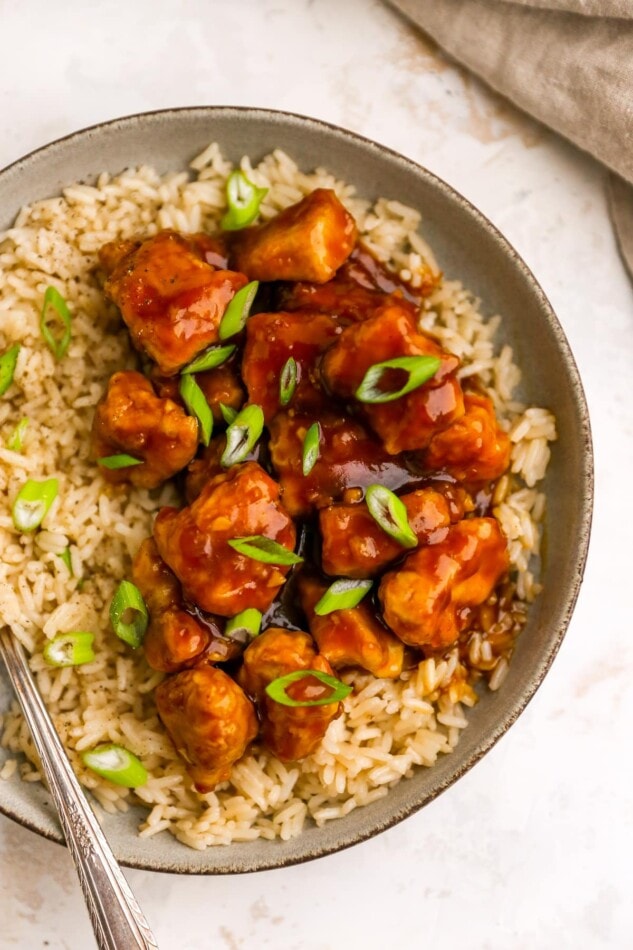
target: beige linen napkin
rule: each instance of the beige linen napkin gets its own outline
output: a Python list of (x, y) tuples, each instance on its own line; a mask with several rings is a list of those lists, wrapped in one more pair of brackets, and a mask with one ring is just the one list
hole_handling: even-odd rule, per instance
[(625, 263), (633, 277), (633, 2), (629, 0), (386, 0), (416, 24), (451, 55), (511, 101), (598, 159), (616, 174), (608, 190), (611, 214)]

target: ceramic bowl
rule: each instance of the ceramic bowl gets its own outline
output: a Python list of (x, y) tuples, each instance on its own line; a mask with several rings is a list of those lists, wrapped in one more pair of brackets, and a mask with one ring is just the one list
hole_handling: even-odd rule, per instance
[[(559, 433), (544, 486), (548, 498), (541, 579), (544, 590), (530, 609), (527, 626), (521, 636), (507, 678), (497, 693), (486, 693), (473, 711), (456, 751), (398, 784), (386, 797), (320, 829), (309, 827), (296, 839), (286, 842), (255, 841), (195, 852), (164, 833), (150, 839), (140, 839), (136, 832), (141, 810), (105, 819), (104, 828), (118, 859), (125, 865), (157, 870), (209, 874), (253, 871), (298, 863), (356, 844), (406, 818), (452, 785), (482, 757), (516, 720), (546, 675), (568, 626), (582, 579), (590, 528), (592, 497), (592, 455), (588, 415), (581, 382), (565, 336), (540, 286), (514, 249), (481, 213), (439, 178), (387, 148), (336, 127), (296, 115), (246, 108), (205, 107), (163, 111), (124, 118), (84, 130), (36, 150), (0, 173), (0, 230), (9, 226), (21, 205), (59, 193), (63, 185), (80, 180), (90, 182), (104, 169), (113, 173), (144, 162), (164, 170), (182, 168), (213, 139), (233, 161), (248, 153), (254, 161), (277, 146), (290, 154), (307, 171), (320, 164), (356, 186), (359, 194), (371, 200), (382, 195), (416, 207), (423, 213), (424, 230), (446, 274), (457, 276), (482, 299), (484, 312), (505, 315), (498, 340), (511, 343), (523, 374), (520, 399), (553, 410)], [(43, 786), (14, 779), (0, 783), (0, 810), (45, 837), (60, 841), (61, 835), (49, 797)], [(8, 706), (11, 696), (9, 686), (0, 672), (0, 711)]]

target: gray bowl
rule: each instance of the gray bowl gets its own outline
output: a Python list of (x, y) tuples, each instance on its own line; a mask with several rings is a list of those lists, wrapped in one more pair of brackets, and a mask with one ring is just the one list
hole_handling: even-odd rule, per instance
[[(217, 874), (261, 870), (309, 860), (353, 845), (396, 824), (436, 797), (469, 770), (512, 725), (540, 685), (556, 654), (569, 623), (581, 583), (590, 532), (593, 480), (589, 419), (581, 382), (564, 334), (542, 290), (520, 257), (490, 222), (452, 188), (421, 167), (382, 146), (328, 124), (295, 115), (249, 108), (202, 107), (157, 112), (125, 118), (80, 131), (34, 152), (0, 172), (0, 230), (9, 226), (21, 205), (59, 193), (63, 185), (80, 180), (90, 182), (104, 169), (114, 173), (139, 163), (151, 163), (163, 171), (182, 168), (213, 139), (219, 142), (227, 155), (236, 161), (245, 153), (256, 159), (278, 146), (289, 153), (307, 171), (321, 164), (356, 186), (360, 195), (372, 199), (382, 195), (421, 209), (425, 232), (446, 274), (458, 277), (482, 299), (485, 312), (505, 315), (500, 337), (511, 344), (524, 375), (520, 395), (526, 402), (548, 407), (556, 414), (559, 435), (545, 483), (547, 497), (546, 540), (542, 569), (543, 593), (532, 606), (507, 677), (499, 693), (488, 693), (469, 714), (469, 723), (455, 752), (403, 781), (380, 800), (320, 829), (309, 826), (299, 838), (286, 842), (257, 841), (195, 852), (164, 833), (148, 840), (136, 837), (141, 810), (105, 819), (104, 829), (119, 860), (129, 866), (172, 872)], [(63, 840), (49, 797), (43, 787), (14, 779), (0, 783), (0, 811), (51, 840)], [(0, 710), (6, 709), (11, 699), (10, 687), (0, 673)]]

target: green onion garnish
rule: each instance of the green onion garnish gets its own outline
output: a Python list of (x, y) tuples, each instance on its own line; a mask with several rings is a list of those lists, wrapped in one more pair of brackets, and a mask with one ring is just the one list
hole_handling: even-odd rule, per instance
[(77, 666), (92, 662), (95, 658), (93, 647), (94, 634), (84, 631), (71, 632), (59, 634), (46, 644), (43, 650), (43, 657), (47, 664), (54, 667), (64, 667)]
[(27, 480), (15, 499), (12, 509), (13, 522), (17, 530), (24, 532), (31, 532), (40, 525), (50, 508), (58, 493), (58, 481), (55, 477), (44, 481)]
[(262, 434), (264, 423), (264, 416), (262, 408), (257, 403), (246, 407), (239, 412), (226, 430), (226, 446), (221, 458), (221, 465), (226, 468), (242, 461), (247, 457)]
[(225, 626), (224, 635), (239, 643), (247, 643), (258, 635), (261, 629), (262, 617), (262, 613), (258, 610), (254, 608), (250, 608), (241, 612), (228, 620)]
[(400, 498), (387, 488), (378, 484), (372, 484), (366, 489), (365, 499), (369, 513), (384, 532), (405, 548), (413, 548), (417, 546), (418, 542), (417, 536), (409, 524), (407, 510)]
[(251, 281), (234, 295), (227, 307), (219, 325), (218, 334), (220, 340), (225, 340), (231, 338), (242, 330), (248, 318), (252, 304), (259, 286), (259, 281)]
[(7, 442), (7, 448), (12, 451), (20, 453), (23, 446), (24, 436), (29, 423), (28, 417), (24, 417), (18, 423), (12, 433)]
[(81, 757), (84, 764), (92, 771), (104, 778), (122, 787), (133, 788), (144, 785), (148, 777), (146, 769), (135, 755), (123, 747), (116, 744), (111, 743), (102, 745), (82, 753)]
[(352, 609), (358, 605), (372, 587), (373, 582), (369, 580), (340, 579), (333, 582), (314, 606), (314, 610), (317, 615), (322, 616), (329, 614), (337, 610)]
[[(71, 339), (71, 315), (65, 300), (55, 287), (49, 285), (45, 292), (40, 321), (40, 330), (42, 336), (58, 361), (66, 355)], [(55, 337), (48, 322), (63, 324), (63, 332), (59, 339)]]
[(208, 447), (213, 429), (213, 418), (211, 410), (203, 393), (192, 375), (183, 375), (180, 382), (179, 391), (187, 408), (191, 414), (197, 418), (199, 425), (201, 442)]
[(235, 350), (235, 344), (224, 346), (213, 346), (209, 348), (181, 370), (181, 374), (188, 374), (206, 371), (222, 365)]
[(316, 422), (309, 427), (304, 438), (302, 453), (302, 471), (304, 476), (309, 475), (318, 459), (320, 452), (321, 428), (320, 423)]
[(109, 470), (115, 470), (133, 466), (143, 464), (143, 460), (140, 460), (128, 454), (117, 454), (110, 456), (104, 457), (97, 459), (97, 464)]
[(279, 401), (282, 406), (286, 406), (290, 401), (295, 391), (297, 383), (297, 364), (295, 358), (290, 356), (286, 361), (281, 372), (279, 384)]
[(261, 562), (284, 566), (297, 564), (303, 562), (303, 558), (273, 540), (261, 535), (254, 535), (228, 540), (228, 544), (241, 554)]
[[(355, 396), (360, 402), (378, 404), (392, 401), (398, 399), (419, 387), (429, 380), (439, 369), (441, 362), (438, 357), (421, 355), (400, 357), (373, 364), (366, 372), (361, 383), (355, 392)], [(392, 391), (381, 389), (379, 385), (384, 373), (390, 370), (402, 370), (408, 374), (407, 380), (401, 388)]]
[[(321, 671), (308, 669), (295, 671), (277, 678), (268, 684), (265, 689), (268, 696), (276, 702), (289, 707), (307, 707), (327, 705), (333, 703), (338, 703), (350, 694), (353, 688), (332, 676)], [(327, 696), (312, 700), (296, 700), (287, 694), (287, 687), (296, 682), (307, 678), (313, 678), (328, 687), (333, 691)]]
[(219, 405), (220, 411), (225, 422), (229, 425), (234, 421), (238, 414), (238, 410), (224, 404), (225, 403), (220, 402)]
[(148, 612), (140, 591), (134, 584), (126, 580), (122, 580), (117, 589), (110, 605), (110, 618), (115, 634), (122, 640), (134, 648), (138, 648), (142, 642), (149, 622)]
[(69, 546), (67, 546), (62, 552), (57, 555), (66, 567), (70, 575), (74, 576), (72, 565), (71, 555)]
[(0, 396), (4, 395), (11, 385), (13, 381), (17, 360), (20, 349), (20, 344), (15, 343), (0, 357)]
[(221, 221), (221, 227), (225, 230), (239, 230), (251, 224), (257, 216), (261, 202), (267, 193), (269, 189), (258, 187), (248, 179), (242, 170), (238, 169), (231, 173), (226, 183), (226, 193), (228, 209)]

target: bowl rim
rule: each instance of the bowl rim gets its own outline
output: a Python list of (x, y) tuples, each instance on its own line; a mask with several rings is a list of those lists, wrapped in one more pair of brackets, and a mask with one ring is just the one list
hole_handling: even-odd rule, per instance
[[(19, 157), (0, 170), (0, 181), (18, 175), (32, 163), (40, 161), (47, 153), (68, 147), (75, 141), (119, 130), (126, 130), (147, 120), (166, 121), (177, 116), (254, 119), (295, 124), (317, 132), (326, 130), (351, 144), (358, 144), (379, 156), (384, 155), (433, 185), (450, 202), (456, 203), (487, 231), (530, 287), (563, 355), (574, 403), (581, 423), (584, 465), (579, 484), (582, 489), (575, 575), (568, 592), (556, 635), (532, 672), (529, 685), (517, 699), (512, 708), (479, 743), (463, 762), (428, 793), (409, 801), (386, 819), (373, 822), (370, 827), (343, 838), (332, 845), (317, 845), (312, 849), (296, 856), (276, 854), (271, 846), (269, 860), (241, 861), (233, 866), (214, 867), (192, 866), (184, 860), (167, 864), (124, 858), (118, 862), (125, 867), (155, 872), (200, 875), (234, 874), (277, 869), (304, 863), (347, 849), (389, 829), (429, 804), (477, 764), (510, 728), (526, 708), (541, 685), (559, 650), (568, 628), (582, 585), (590, 540), (594, 495), (594, 460), (590, 420), (586, 398), (576, 362), (563, 329), (545, 293), (531, 270), (510, 242), (483, 212), (437, 174), (388, 146), (331, 122), (291, 111), (240, 105), (193, 105), (151, 110), (126, 115), (85, 126), (41, 145)], [(0, 813), (48, 840), (64, 846), (65, 842), (61, 830), (49, 830), (0, 800)]]

